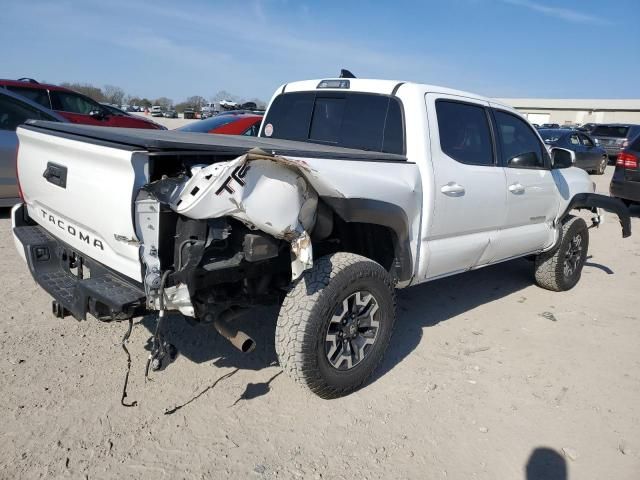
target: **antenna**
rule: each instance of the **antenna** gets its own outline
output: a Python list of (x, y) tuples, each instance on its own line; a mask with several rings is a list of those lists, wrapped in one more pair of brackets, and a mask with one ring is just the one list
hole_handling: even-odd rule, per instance
[(339, 78), (356, 78), (356, 77), (353, 73), (346, 69), (341, 69)]

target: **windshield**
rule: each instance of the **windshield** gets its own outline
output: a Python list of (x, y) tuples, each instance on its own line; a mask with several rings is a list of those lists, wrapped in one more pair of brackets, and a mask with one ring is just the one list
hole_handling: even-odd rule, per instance
[(625, 138), (629, 130), (629, 126), (616, 126), (602, 125), (597, 127), (590, 133), (594, 136), (610, 137), (621, 138)]
[(402, 110), (399, 100), (391, 96), (351, 92), (314, 91), (310, 92), (294, 92), (280, 95), (273, 101), (262, 127), (261, 136), (275, 138), (332, 145), (342, 147), (397, 154), (404, 154), (404, 134)]
[(554, 143), (558, 141), (566, 132), (556, 130), (544, 129), (539, 129), (538, 131), (541, 136), (546, 143)]
[(209, 118), (205, 120), (195, 121), (177, 129), (178, 131), (194, 132), (207, 133), (214, 129), (235, 121), (240, 117), (229, 115), (227, 116), (218, 116)]

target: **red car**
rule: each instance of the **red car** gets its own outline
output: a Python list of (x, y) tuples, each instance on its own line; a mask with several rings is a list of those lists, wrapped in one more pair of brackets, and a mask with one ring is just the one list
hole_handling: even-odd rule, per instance
[(225, 113), (199, 121), (195, 121), (177, 129), (179, 131), (234, 135), (257, 136), (258, 134), (263, 115), (248, 113)]
[(105, 108), (87, 96), (66, 88), (54, 85), (40, 83), (32, 79), (24, 79), (16, 80), (0, 80), (0, 87), (25, 97), (59, 114), (71, 122), (76, 123), (101, 126), (155, 129), (167, 129), (161, 125), (154, 122), (137, 116), (123, 115), (113, 115)]

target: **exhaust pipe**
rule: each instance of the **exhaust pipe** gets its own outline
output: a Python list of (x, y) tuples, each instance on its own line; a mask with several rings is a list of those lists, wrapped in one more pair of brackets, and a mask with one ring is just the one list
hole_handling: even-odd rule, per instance
[(218, 333), (225, 338), (235, 347), (243, 353), (248, 353), (254, 350), (256, 345), (255, 341), (244, 332), (235, 328), (228, 323), (228, 320), (237, 316), (241, 311), (228, 310), (213, 321), (213, 324)]

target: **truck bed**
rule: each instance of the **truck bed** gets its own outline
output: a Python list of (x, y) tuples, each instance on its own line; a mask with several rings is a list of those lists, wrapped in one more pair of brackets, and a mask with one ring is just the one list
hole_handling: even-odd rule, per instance
[(275, 155), (299, 157), (392, 162), (406, 162), (406, 157), (401, 155), (338, 147), (328, 145), (297, 141), (230, 135), (208, 134), (170, 130), (161, 130), (103, 127), (40, 121), (30, 121), (19, 128), (43, 132), (53, 135), (85, 142), (133, 151), (142, 150), (153, 152), (180, 151), (201, 151), (224, 155), (241, 155), (253, 149), (258, 148)]

